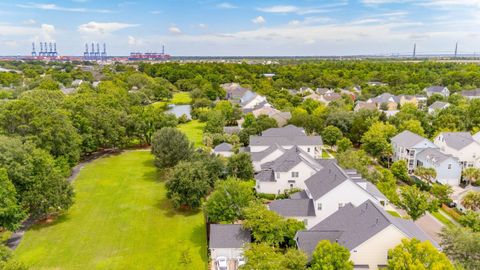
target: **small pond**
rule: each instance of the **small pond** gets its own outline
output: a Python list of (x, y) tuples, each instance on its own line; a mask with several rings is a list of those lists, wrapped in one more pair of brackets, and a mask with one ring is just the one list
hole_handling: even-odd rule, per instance
[(167, 112), (170, 113), (174, 114), (177, 118), (180, 117), (185, 114), (188, 118), (189, 119), (191, 119), (191, 105), (180, 105), (170, 104), (169, 103)]

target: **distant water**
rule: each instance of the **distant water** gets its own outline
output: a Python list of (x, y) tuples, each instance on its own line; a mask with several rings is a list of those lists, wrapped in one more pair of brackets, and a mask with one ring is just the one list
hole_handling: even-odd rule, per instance
[(171, 104), (167, 106), (169, 108), (167, 112), (170, 113), (174, 114), (177, 118), (180, 117), (185, 114), (188, 118), (189, 119), (191, 119), (191, 105), (177, 105)]

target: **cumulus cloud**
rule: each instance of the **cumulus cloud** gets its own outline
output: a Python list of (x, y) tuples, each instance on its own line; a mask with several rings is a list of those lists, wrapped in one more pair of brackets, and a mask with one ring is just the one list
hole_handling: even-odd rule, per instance
[(251, 20), (254, 24), (263, 24), (267, 21), (263, 18), (265, 17), (259, 16)]
[(232, 4), (227, 2), (222, 2), (224, 3), (217, 4), (216, 7), (222, 9), (234, 9), (238, 8), (238, 7)]
[(27, 4), (18, 4), (17, 6), (21, 8), (33, 9), (46, 10), (54, 11), (75, 12), (85, 12), (106, 13), (110, 13), (114, 12), (112, 10), (100, 9), (94, 9), (78, 8), (74, 8), (59, 6), (55, 4), (49, 3), (44, 4), (42, 3), (31, 3)]
[(42, 24), (41, 27), (41, 35), (44, 41), (45, 40), (54, 40), (54, 35), (56, 31), (56, 30), (54, 25), (46, 24)]
[(138, 39), (134, 37), (129, 35), (128, 38), (127, 43), (128, 41), (128, 45), (132, 46), (136, 46), (143, 45), (144, 43), (142, 39)]
[(168, 28), (168, 31), (172, 34), (178, 35), (182, 34), (182, 33), (181, 29), (175, 26), (172, 26)]
[(23, 24), (28, 25), (32, 25), (36, 24), (36, 21), (33, 19), (30, 19), (23, 21)]
[(79, 25), (78, 30), (79, 32), (89, 34), (106, 34), (114, 32), (120, 30), (128, 28), (140, 26), (137, 24), (133, 24), (114, 22), (98, 22), (92, 21), (90, 22), (85, 24)]

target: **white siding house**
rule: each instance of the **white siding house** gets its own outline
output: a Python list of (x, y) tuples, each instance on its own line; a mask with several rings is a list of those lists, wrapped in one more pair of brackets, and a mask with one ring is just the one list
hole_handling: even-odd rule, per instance
[(402, 239), (416, 238), (421, 241), (430, 241), (436, 248), (440, 248), (436, 242), (428, 236), (410, 220), (393, 217), (378, 205), (369, 200), (357, 206), (348, 204), (308, 230), (301, 231), (297, 232), (295, 239), (297, 243), (297, 247), (306, 253), (310, 258), (318, 243), (323, 240), (328, 240), (332, 242), (336, 242), (346, 248), (350, 251), (350, 258), (354, 264), (354, 269), (378, 269), (387, 265), (388, 259), (388, 250), (400, 244)]
[(430, 148), (421, 151), (417, 156), (417, 166), (422, 167), (435, 169), (436, 173), (436, 181), (443, 184), (454, 186), (458, 186), (460, 183), (462, 168), (457, 158), (454, 157), (441, 152), (439, 149), (434, 148)]
[(250, 136), (249, 143), (249, 148), (251, 153), (256, 153), (264, 151), (271, 147), (276, 145), (286, 149), (290, 149), (295, 146), (300, 148), (311, 156), (318, 159), (322, 157), (322, 146), (323, 144), (321, 136), (309, 136), (305, 133), (304, 129), (296, 127), (292, 125), (288, 125), (281, 128), (271, 128), (263, 131), (261, 136)]
[(445, 153), (452, 156), (457, 157), (463, 168), (467, 168), (472, 167), (480, 168), (480, 143), (476, 141), (470, 133), (466, 132), (442, 132), (434, 139), (434, 143)]
[(417, 161), (417, 155), (421, 150), (429, 148), (437, 148), (434, 143), (425, 138), (406, 130), (392, 138), (391, 142), (393, 150), (393, 161), (404, 160), (407, 162), (408, 169), (411, 173), (416, 167)]

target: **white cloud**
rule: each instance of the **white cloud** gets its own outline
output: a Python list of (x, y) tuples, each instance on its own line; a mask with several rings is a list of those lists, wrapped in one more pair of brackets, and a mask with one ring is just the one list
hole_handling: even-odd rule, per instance
[(149, 12), (151, 13), (149, 14), (157, 15), (162, 13), (162, 11), (158, 10), (154, 10)]
[(41, 27), (41, 38), (44, 40), (54, 40), (54, 37), (56, 30), (54, 25), (46, 24), (42, 24)]
[(92, 21), (90, 22), (85, 24), (79, 25), (78, 30), (80, 32), (88, 34), (88, 33), (99, 34), (106, 34), (110, 33), (127, 28), (140, 26), (137, 24), (131, 24), (115, 22), (98, 22)]
[(182, 34), (182, 33), (181, 29), (175, 26), (172, 26), (168, 28), (168, 30), (171, 34), (178, 35)]
[(263, 24), (267, 21), (263, 18), (265, 17), (259, 16), (251, 20), (254, 24)]
[(55, 4), (47, 3), (49, 4), (35, 3), (31, 3), (27, 4), (18, 4), (17, 6), (21, 8), (34, 9), (47, 10), (54, 11), (75, 12), (80, 12), (84, 13), (85, 12), (106, 13), (110, 13), (114, 12), (112, 10), (102, 9), (96, 9), (76, 8), (72, 8), (59, 6)]
[(276, 5), (274, 6), (266, 7), (262, 8), (258, 8), (259, 11), (270, 13), (295, 13), (299, 11), (300, 10), (298, 7), (291, 5)]
[(127, 41), (128, 45), (133, 46), (140, 46), (144, 44), (144, 41), (142, 39), (138, 39), (134, 37), (129, 35)]
[(208, 25), (204, 24), (205, 23), (201, 23), (197, 25), (199, 28), (204, 29), (208, 28)]
[(239, 7), (237, 6), (227, 2), (222, 2), (224, 3), (217, 4), (216, 7), (222, 9), (235, 9)]
[(300, 7), (292, 5), (276, 5), (265, 7), (257, 8), (257, 10), (263, 12), (267, 13), (286, 14), (290, 14), (292, 13), (302, 15), (315, 14), (320, 13), (324, 13), (332, 11), (337, 7), (344, 6), (347, 2), (340, 1), (334, 4), (326, 5), (315, 7)]
[(28, 25), (32, 25), (36, 24), (36, 21), (33, 19), (30, 19), (23, 21), (23, 24)]

